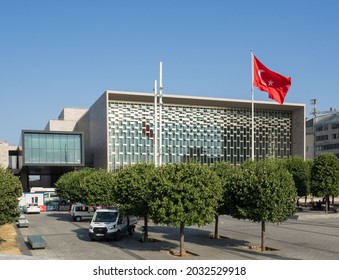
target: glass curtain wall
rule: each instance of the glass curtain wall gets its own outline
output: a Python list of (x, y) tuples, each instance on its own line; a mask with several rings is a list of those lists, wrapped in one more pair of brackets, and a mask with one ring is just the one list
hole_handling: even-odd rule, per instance
[(82, 164), (81, 139), (81, 134), (57, 134), (47, 133), (49, 134), (41, 133), (29, 133), (25, 132), (24, 135), (24, 164)]

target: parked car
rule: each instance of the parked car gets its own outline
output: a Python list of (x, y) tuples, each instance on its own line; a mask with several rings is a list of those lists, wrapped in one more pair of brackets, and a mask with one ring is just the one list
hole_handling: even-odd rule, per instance
[(31, 204), (27, 204), (24, 208), (24, 213), (28, 214), (31, 213), (36, 213), (40, 214), (41, 211), (39, 206), (37, 205), (39, 204), (33, 203), (29, 203)]
[(93, 216), (96, 209), (94, 207), (78, 203), (73, 205), (72, 204), (70, 213), (71, 215), (73, 220), (79, 222), (85, 219), (92, 219)]

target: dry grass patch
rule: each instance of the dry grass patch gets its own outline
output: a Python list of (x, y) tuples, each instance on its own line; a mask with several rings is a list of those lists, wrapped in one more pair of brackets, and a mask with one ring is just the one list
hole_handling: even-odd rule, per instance
[(16, 225), (14, 224), (3, 224), (5, 225), (0, 225), (0, 254), (4, 254), (21, 255), (21, 252), (16, 239), (17, 235), (14, 226)]

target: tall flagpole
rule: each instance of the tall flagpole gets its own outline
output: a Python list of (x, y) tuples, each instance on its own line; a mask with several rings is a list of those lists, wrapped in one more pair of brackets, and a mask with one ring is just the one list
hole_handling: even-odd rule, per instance
[(162, 62), (160, 62), (160, 70), (159, 89), (159, 106), (160, 104), (159, 113), (159, 166), (163, 165), (162, 164), (162, 115), (163, 99), (162, 101), (163, 94), (163, 90), (162, 71)]
[(154, 151), (154, 162), (155, 166), (158, 166), (158, 127), (158, 115), (157, 100), (158, 96), (157, 91), (157, 80), (155, 80), (154, 83), (154, 131), (153, 135), (154, 147), (153, 145)]
[(254, 75), (253, 70), (254, 72), (253, 57), (253, 50), (251, 50), (251, 58), (252, 76), (251, 81), (252, 79), (251, 86), (251, 91), (252, 103), (251, 110), (252, 114), (251, 121), (251, 127), (252, 131), (251, 135), (252, 139), (251, 144), (251, 157), (253, 161), (255, 157), (254, 149), (255, 145), (253, 144), (255, 143), (254, 136), (255, 127), (254, 120), (254, 88), (253, 83), (254, 79)]

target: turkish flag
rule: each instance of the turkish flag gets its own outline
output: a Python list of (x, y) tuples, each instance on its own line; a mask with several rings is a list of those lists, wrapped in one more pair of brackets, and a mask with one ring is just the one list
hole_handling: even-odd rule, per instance
[(254, 74), (253, 81), (253, 86), (256, 86), (259, 90), (267, 92), (270, 98), (276, 100), (279, 104), (283, 104), (284, 100), (291, 85), (291, 77), (286, 77), (277, 73), (272, 71), (266, 67), (253, 55), (253, 76)]

